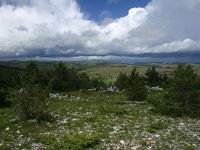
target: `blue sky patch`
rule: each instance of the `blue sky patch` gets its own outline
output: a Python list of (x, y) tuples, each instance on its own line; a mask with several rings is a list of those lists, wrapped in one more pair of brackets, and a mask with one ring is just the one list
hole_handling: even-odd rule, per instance
[[(149, 0), (77, 0), (82, 12), (84, 12), (89, 18), (90, 19), (98, 22), (105, 18), (106, 17), (111, 17), (114, 19), (122, 17), (127, 15), (129, 10), (130, 9), (134, 7), (144, 7), (151, 1)], [(106, 11), (108, 16), (102, 16), (102, 14)]]

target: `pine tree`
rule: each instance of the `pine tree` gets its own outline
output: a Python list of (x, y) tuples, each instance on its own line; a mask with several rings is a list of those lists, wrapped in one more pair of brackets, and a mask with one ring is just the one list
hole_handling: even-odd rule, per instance
[(147, 95), (147, 91), (145, 87), (145, 83), (142, 77), (140, 77), (138, 72), (137, 71), (135, 67), (132, 71), (130, 76), (129, 77), (130, 85), (127, 90), (126, 93), (128, 100), (133, 101), (142, 101), (146, 99)]
[(128, 88), (130, 84), (129, 79), (129, 77), (124, 73), (120, 72), (115, 83), (115, 86), (121, 90), (126, 89)]
[(200, 116), (200, 90), (198, 86), (197, 87), (198, 80), (196, 72), (195, 74), (193, 68), (189, 65), (185, 66), (181, 65), (179, 65), (177, 69), (174, 73), (174, 78), (173, 78), (170, 86), (171, 86), (168, 91), (168, 94), (166, 94), (164, 101), (163, 109), (164, 113), (167, 113), (171, 115), (181, 116), (183, 115), (196, 116)]
[(150, 69), (149, 67), (148, 70), (147, 70), (145, 75), (147, 76), (147, 84), (150, 86), (156, 86), (160, 85), (162, 80), (160, 75), (159, 72), (157, 72), (155, 67), (153, 65)]

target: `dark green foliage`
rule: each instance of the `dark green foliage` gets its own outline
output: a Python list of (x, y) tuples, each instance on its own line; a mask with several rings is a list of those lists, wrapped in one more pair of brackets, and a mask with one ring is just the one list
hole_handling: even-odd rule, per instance
[(4, 91), (6, 90), (0, 89), (0, 108), (3, 107), (7, 107), (11, 105), (10, 101), (6, 100), (6, 96), (8, 95), (8, 92)]
[(93, 78), (92, 80), (91, 78), (90, 85), (91, 88), (96, 88), (98, 91), (98, 89), (106, 87), (106, 85), (101, 79), (97, 78)]
[(79, 79), (79, 84), (81, 89), (89, 89), (90, 87), (90, 80), (89, 76), (85, 73), (81, 73), (78, 75)]
[(125, 73), (120, 72), (120, 74), (119, 74), (115, 83), (115, 85), (118, 89), (119, 87), (119, 90), (127, 89), (129, 86), (130, 85), (129, 78)]
[(0, 89), (0, 106), (4, 106), (5, 103), (6, 93), (4, 90)]
[(8, 95), (9, 95), (13, 88), (19, 87), (20, 85), (20, 74), (21, 70), (16, 68), (14, 68), (7, 66), (0, 66), (0, 107), (6, 107), (11, 106), (11, 102), (6, 98), (7, 96)]
[(200, 76), (197, 76), (196, 80), (195, 81), (196, 84), (194, 84), (194, 88), (200, 90)]
[(162, 81), (161, 85), (163, 88), (167, 88), (169, 84), (170, 80), (169, 82), (169, 78), (166, 73), (164, 73), (161, 75), (161, 79)]
[(197, 85), (199, 81), (198, 82), (197, 74), (195, 74), (193, 68), (189, 65), (185, 66), (181, 65), (179, 65), (177, 69), (174, 73), (174, 78), (173, 78), (167, 93), (164, 98), (164, 101), (160, 102), (155, 105), (160, 111), (162, 113), (174, 116), (183, 116), (181, 115), (195, 116), (199, 117), (200, 115), (200, 90), (199, 85)]
[(14, 90), (20, 88), (22, 85), (27, 84), (39, 84), (45, 87), (48, 85), (49, 81), (46, 71), (42, 71), (38, 69), (38, 66), (36, 62), (34, 61), (28, 61), (24, 69), (11, 67), (9, 66), (0, 66), (0, 88), (2, 88), (10, 92), (14, 89)]
[(139, 74), (136, 69), (135, 67), (131, 72), (130, 77), (129, 75), (130, 81), (131, 82), (135, 81), (134, 80), (139, 78)]
[(26, 65), (24, 71), (22, 73), (22, 79), (21, 79), (23, 83), (31, 84), (35, 84), (38, 83), (39, 77), (39, 70), (36, 62), (34, 61), (29, 61)]
[(133, 101), (142, 101), (146, 99), (147, 95), (147, 91), (145, 87), (145, 83), (142, 77), (139, 76), (139, 74), (136, 70), (136, 68), (134, 68), (129, 78), (130, 82), (130, 85), (127, 90), (126, 93), (128, 100)]
[(36, 84), (38, 84), (43, 87), (46, 88), (44, 87), (48, 87), (50, 91), (51, 88), (49, 84), (50, 84), (50, 79), (48, 75), (48, 71), (46, 70), (43, 70), (39, 71), (39, 72)]
[(152, 86), (158, 86), (162, 84), (162, 79), (160, 74), (158, 73), (160, 72), (157, 72), (155, 67), (153, 65), (151, 68), (149, 67), (145, 75), (146, 75), (147, 79), (147, 85)]
[(85, 133), (82, 134), (76, 134), (65, 138), (65, 140), (59, 143), (55, 143), (54, 148), (57, 149), (76, 150), (80, 150), (93, 148), (100, 143), (100, 139), (98, 135), (99, 134), (88, 135)]
[(141, 101), (145, 100), (147, 95), (147, 91), (145, 87), (145, 81), (143, 77), (139, 76), (139, 74), (136, 69), (137, 68), (134, 68), (131, 73), (130, 76), (125, 75), (127, 74), (120, 73), (115, 84), (120, 90), (125, 89), (126, 89), (126, 95), (128, 100), (133, 101)]
[(41, 142), (42, 144), (49, 145), (54, 143), (55, 141), (56, 143), (56, 139), (51, 135), (47, 135), (49, 136), (43, 136), (38, 139), (38, 142)]
[(166, 129), (168, 127), (167, 123), (166, 123), (162, 121), (157, 121), (159, 122), (153, 123), (149, 126), (147, 131), (150, 133), (156, 133), (158, 129), (159, 130)]
[(52, 90), (55, 91), (68, 91), (69, 89), (69, 84), (68, 82), (70, 78), (70, 73), (69, 69), (65, 64), (60, 62), (60, 63), (54, 65), (54, 67), (49, 69), (48, 76), (49, 74), (49, 78), (51, 82)]
[(14, 94), (14, 101), (16, 114), (22, 119), (25, 120), (35, 119), (39, 122), (44, 121), (49, 119), (48, 108), (48, 100), (49, 92), (46, 90), (37, 85), (27, 85), (20, 90)]
[(100, 140), (97, 135), (92, 135), (90, 136), (86, 135), (82, 134), (84, 135), (76, 135), (71, 137), (67, 137), (66, 140), (67, 143), (69, 143), (69, 149), (72, 148), (70, 149), (75, 149), (79, 150), (87, 148), (93, 148), (94, 146), (99, 144)]
[(2, 88), (6, 90), (9, 90), (10, 88), (14, 88), (20, 85), (20, 76), (21, 70), (17, 68), (13, 68), (8, 66), (0, 66), (0, 89)]
[(90, 84), (90, 80), (86, 73), (80, 73), (79, 75), (78, 71), (75, 68), (67, 67), (64, 63), (60, 62), (59, 63), (54, 65), (54, 67), (49, 69), (47, 74), (51, 84), (53, 92), (54, 91), (71, 91), (76, 90), (89, 88)]
[(147, 90), (145, 89), (145, 85), (143, 80), (139, 79), (136, 79), (133, 83), (133, 85), (132, 85), (127, 89), (126, 93), (128, 100), (133, 101), (144, 101), (146, 98), (147, 94)]
[(45, 70), (39, 70), (37, 62), (33, 61), (28, 61), (24, 69), (14, 68), (7, 66), (0, 66), (0, 88), (2, 88), (11, 91), (19, 88), (23, 86), (23, 85), (32, 84), (36, 84), (42, 86), (43, 88), (47, 87), (53, 91), (61, 92), (66, 91), (73, 91), (82, 89), (97, 88), (104, 87), (105, 85), (102, 79), (90, 79), (88, 75), (85, 73), (79, 73), (78, 70), (72, 67), (68, 67), (65, 63), (60, 62), (56, 64), (52, 67)]
[(28, 75), (33, 76), (38, 73), (36, 72), (40, 72), (39, 71), (38, 67), (37, 62), (33, 61), (29, 61), (26, 65), (25, 67), (25, 71)]

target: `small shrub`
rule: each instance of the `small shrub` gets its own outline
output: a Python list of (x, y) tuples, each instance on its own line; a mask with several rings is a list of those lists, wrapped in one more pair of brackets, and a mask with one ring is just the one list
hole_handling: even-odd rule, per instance
[(99, 109), (100, 114), (104, 115), (105, 114), (113, 114), (117, 116), (122, 116), (126, 114), (127, 114), (127, 110), (126, 109), (117, 107), (117, 106), (108, 105), (106, 106), (100, 106)]
[(14, 96), (15, 109), (16, 113), (21, 119), (26, 120), (35, 119), (39, 122), (44, 121), (50, 119), (48, 114), (48, 98), (49, 94), (47, 90), (42, 89), (40, 86), (34, 85), (28, 85), (20, 90), (20, 91), (15, 93)]
[(57, 149), (61, 149), (74, 150), (78, 150), (89, 149), (93, 148), (100, 143), (100, 139), (98, 135), (99, 134), (88, 135), (85, 133), (81, 134), (78, 134), (72, 135), (68, 137), (64, 137), (66, 138), (61, 142), (59, 143), (55, 143), (54, 148)]
[(39, 139), (39, 143), (40, 141), (41, 143), (46, 145), (50, 145), (55, 142), (56, 142), (56, 138), (51, 135), (47, 135), (49, 136), (43, 136)]
[(166, 129), (168, 125), (165, 123), (161, 121), (158, 121), (158, 122), (151, 124), (148, 128), (148, 132), (151, 133), (156, 133), (157, 129), (158, 130)]
[(191, 146), (186, 146), (185, 145), (184, 150), (195, 150), (195, 148)]

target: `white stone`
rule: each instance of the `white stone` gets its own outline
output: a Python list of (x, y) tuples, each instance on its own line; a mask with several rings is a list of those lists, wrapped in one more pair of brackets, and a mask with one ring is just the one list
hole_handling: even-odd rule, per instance
[(113, 126), (114, 132), (118, 132), (122, 129), (121, 126), (115, 126), (114, 128)]
[(124, 140), (120, 140), (120, 142), (119, 143), (123, 145), (125, 145), (125, 141)]
[(8, 131), (10, 130), (8, 126), (5, 130)]

